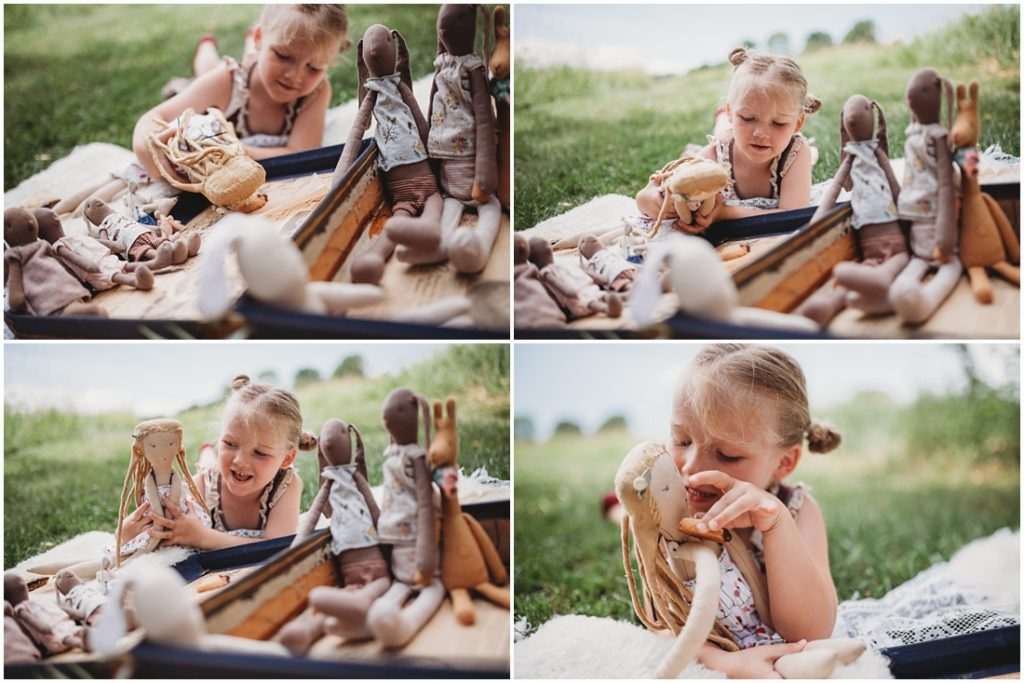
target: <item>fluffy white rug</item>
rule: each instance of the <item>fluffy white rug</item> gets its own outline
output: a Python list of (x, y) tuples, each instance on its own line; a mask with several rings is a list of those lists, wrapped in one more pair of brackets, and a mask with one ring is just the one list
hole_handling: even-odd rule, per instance
[[(114, 546), (114, 534), (108, 532), (90, 531), (78, 535), (40, 554), (25, 560), (9, 571), (14, 571), (27, 580), (41, 576), (52, 576), (64, 568), (77, 563), (102, 557), (103, 549)], [(152, 564), (164, 566), (170, 566), (186, 558), (195, 551), (191, 549), (178, 546), (164, 548), (160, 548), (153, 552), (133, 560), (133, 564)]]

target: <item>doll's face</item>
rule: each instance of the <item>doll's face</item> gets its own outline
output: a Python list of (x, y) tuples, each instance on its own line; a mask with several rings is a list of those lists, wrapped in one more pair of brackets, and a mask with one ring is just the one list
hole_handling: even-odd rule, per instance
[(391, 31), (386, 27), (380, 24), (376, 24), (369, 27), (365, 33), (362, 42), (362, 58), (371, 76), (378, 77), (389, 75), (395, 72), (396, 66), (396, 52)]
[(687, 499), (684, 480), (668, 453), (664, 453), (657, 458), (651, 467), (650, 475), (649, 490), (660, 513), (660, 526), (662, 534), (670, 539), (679, 540), (681, 536), (677, 527), (679, 520), (687, 516)]
[(5, 210), (4, 215), (4, 239), (10, 246), (20, 246), (33, 243), (38, 238), (39, 230), (37, 221), (34, 215), (26, 209), (16, 207)]
[(261, 82), (270, 98), (277, 103), (285, 104), (290, 103), (313, 92), (325, 78), (335, 53), (323, 47), (296, 41), (287, 41), (278, 29), (263, 30), (258, 25), (253, 33), (258, 51), (257, 64), (256, 68)]
[(140, 439), (143, 455), (153, 468), (165, 468), (172, 465), (175, 458), (181, 448), (181, 441), (179, 435), (174, 432), (151, 432)]
[(397, 444), (403, 445), (417, 442), (419, 413), (419, 404), (414, 394), (407, 389), (401, 388), (392, 391), (386, 399), (382, 412), (382, 420), (387, 431)]
[(763, 93), (750, 92), (734, 103), (727, 105), (733, 128), (735, 143), (734, 149), (755, 164), (767, 164), (784, 152), (792, 137), (803, 125), (804, 115), (788, 103), (780, 103)]
[(218, 464), (224, 485), (231, 494), (238, 497), (258, 496), (271, 481), (279, 470), (289, 466), (294, 462), (296, 450), (289, 446), (279, 425), (267, 421), (259, 416), (250, 414), (246, 420), (241, 413), (236, 413), (225, 422), (218, 445)]
[(860, 95), (854, 95), (849, 98), (844, 106), (842, 114), (842, 125), (852, 140), (859, 141), (871, 140), (874, 132), (874, 117), (870, 101)]

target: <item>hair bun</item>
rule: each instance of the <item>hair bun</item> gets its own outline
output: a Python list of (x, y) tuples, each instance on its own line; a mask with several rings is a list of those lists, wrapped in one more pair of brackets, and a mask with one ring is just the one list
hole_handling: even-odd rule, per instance
[(806, 436), (808, 443), (809, 451), (817, 453), (826, 453), (838, 447), (841, 442), (841, 436), (837, 430), (831, 425), (824, 422), (812, 421), (808, 428)]
[(250, 377), (244, 374), (240, 374), (235, 377), (232, 381), (231, 386), (232, 391), (237, 391), (251, 382)]
[(301, 450), (313, 450), (317, 445), (318, 439), (311, 431), (303, 430), (301, 433), (298, 444), (298, 448)]
[(735, 67), (743, 63), (748, 57), (748, 52), (746, 48), (742, 47), (738, 47), (731, 51), (728, 58), (730, 63)]
[(814, 113), (820, 110), (822, 103), (820, 99), (809, 93), (805, 96), (804, 103), (804, 109), (806, 113)]

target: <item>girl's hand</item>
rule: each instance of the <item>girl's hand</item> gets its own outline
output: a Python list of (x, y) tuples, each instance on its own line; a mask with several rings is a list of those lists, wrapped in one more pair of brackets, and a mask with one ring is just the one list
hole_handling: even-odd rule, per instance
[(151, 515), (154, 524), (164, 528), (161, 530), (154, 528), (150, 530), (150, 535), (156, 538), (163, 539), (166, 544), (202, 547), (206, 528), (191, 511), (182, 512), (176, 504), (165, 496), (161, 498), (167, 517), (162, 517), (154, 513)]
[(693, 224), (688, 224), (684, 223), (680, 220), (673, 224), (674, 227), (690, 234), (699, 234), (708, 228), (711, 224), (720, 220), (723, 215), (724, 203), (724, 198), (720, 195), (715, 196), (715, 205), (707, 216), (702, 216), (698, 210), (692, 211)]
[(153, 524), (153, 520), (151, 514), (152, 509), (150, 503), (146, 501), (130, 515), (123, 520), (122, 527), (122, 543), (134, 538), (142, 532), (151, 528)]
[(688, 477), (687, 485), (692, 487), (711, 486), (724, 493), (700, 521), (710, 529), (754, 527), (765, 534), (776, 526), (783, 517), (786, 508), (778, 498), (750, 483), (738, 480), (722, 472), (714, 470), (707, 470)]
[(806, 644), (805, 639), (795, 643), (786, 643), (757, 646), (734, 652), (722, 652), (714, 657), (713, 661), (705, 662), (707, 666), (726, 674), (729, 678), (748, 679), (781, 678), (781, 676), (774, 668), (775, 663), (780, 657), (802, 651)]

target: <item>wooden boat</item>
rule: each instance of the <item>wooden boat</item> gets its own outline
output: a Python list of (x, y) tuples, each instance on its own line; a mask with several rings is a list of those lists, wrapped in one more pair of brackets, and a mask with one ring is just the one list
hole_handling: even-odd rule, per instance
[[(203, 321), (196, 306), (199, 258), (158, 275), (155, 288), (147, 293), (122, 286), (96, 295), (94, 301), (108, 310), (110, 318), (50, 316), (41, 317), (5, 312), (5, 321), (17, 337), (148, 338), (220, 338), (232, 333), (265, 338), (348, 337), (451, 338), (508, 337), (509, 232), (506, 215), (489, 263), (481, 274), (461, 277), (449, 264), (411, 267), (391, 259), (382, 282), (387, 299), (376, 307), (353, 311), (346, 317), (313, 316), (269, 307), (246, 299), (233, 262), (227, 267), (232, 296), (241, 300), (227, 316), (215, 321)], [(336, 189), (331, 189), (331, 177), (343, 146), (338, 145), (265, 160), (267, 205), (255, 214), (275, 224), (280, 232), (296, 242), (310, 268), (310, 279), (342, 281), (349, 277), (351, 259), (362, 252), (381, 231), (390, 211), (379, 175), (375, 142), (367, 139), (357, 162)], [(449, 327), (393, 321), (405, 312), (419, 310), (426, 304), (457, 294), (467, 294), (473, 303), (471, 314), (491, 327)], [(197, 195), (184, 195), (173, 214), (205, 238), (224, 214)], [(473, 225), (476, 216), (468, 212), (463, 222)]]

